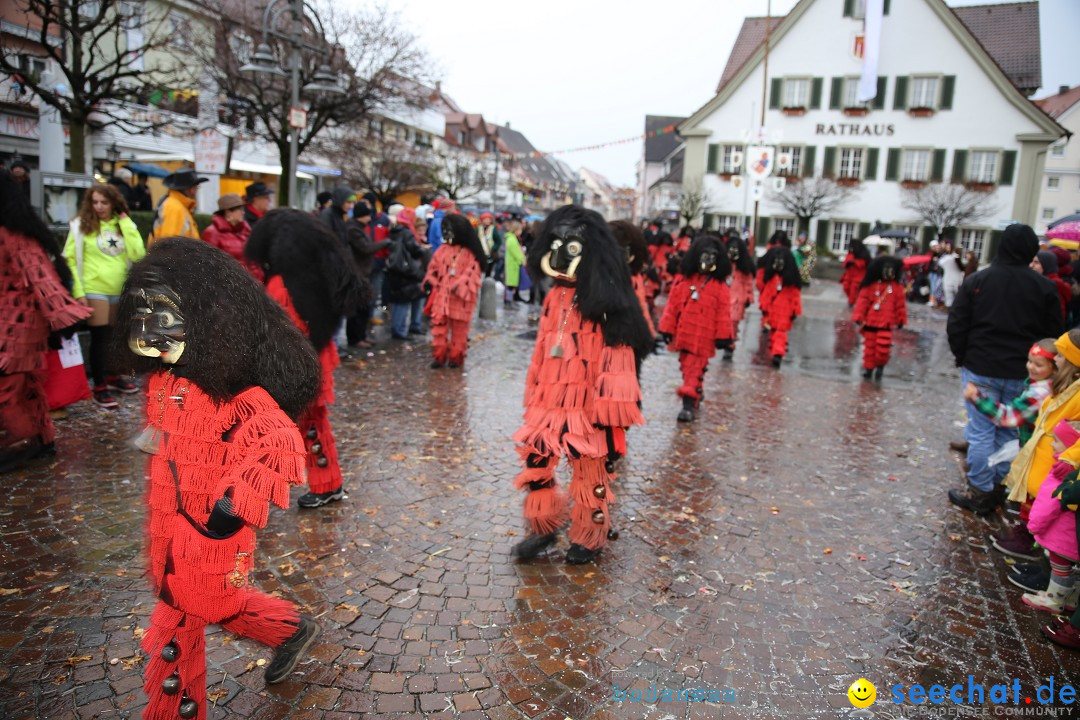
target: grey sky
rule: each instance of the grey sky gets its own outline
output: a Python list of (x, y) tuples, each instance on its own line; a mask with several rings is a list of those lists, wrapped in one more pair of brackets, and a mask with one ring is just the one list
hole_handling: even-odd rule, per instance
[[(642, 133), (645, 114), (688, 115), (711, 98), (744, 16), (765, 14), (767, 0), (670, 0), (647, 4), (592, 0), (555, 0), (524, 4), (493, 0), (397, 0), (392, 6), (437, 62), (444, 90), (468, 112), (480, 112), (487, 120), (510, 125), (524, 133), (539, 150), (550, 151), (608, 142)], [(1080, 26), (1080, 0), (1040, 0), (1044, 89), (1036, 97), (1054, 93), (1059, 85), (1080, 85), (1080, 63), (1075, 62), (1075, 32)], [(607, 176), (613, 183), (632, 185), (641, 143), (630, 143), (606, 149), (558, 155), (575, 167), (586, 166)], [(772, 0), (772, 13), (785, 15), (797, 0)], [(951, 6), (987, 4), (987, 0), (947, 0)], [(368, 4), (363, 0), (347, 0), (354, 5)]]

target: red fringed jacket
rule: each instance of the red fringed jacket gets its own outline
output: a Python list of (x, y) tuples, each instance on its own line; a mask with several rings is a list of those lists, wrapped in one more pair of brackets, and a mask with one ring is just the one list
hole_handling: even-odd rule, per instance
[(641, 306), (651, 336), (655, 337), (657, 333), (649, 305), (649, 289), (647, 285), (647, 279), (643, 272), (632, 276), (631, 277), (633, 288)]
[(450, 320), (471, 320), (477, 300), (482, 279), (481, 268), (473, 253), (465, 247), (443, 244), (435, 252), (429, 264), (423, 283), (430, 283), (432, 289), (423, 312), (430, 317), (435, 324), (444, 323)]
[(729, 295), (729, 289), (726, 283), (703, 275), (696, 274), (691, 276), (677, 276), (659, 326), (660, 331), (674, 336), (668, 348), (674, 351), (687, 351), (699, 356), (712, 357), (715, 353), (715, 340), (733, 340)]
[(845, 269), (840, 279), (843, 289), (848, 298), (850, 305), (854, 302), (860, 285), (865, 277), (867, 266), (867, 261), (856, 257), (849, 252), (845, 258), (843, 265)]
[(752, 304), (754, 298), (755, 278), (753, 275), (734, 270), (731, 276), (730, 293), (730, 302), (733, 307), (740, 304), (746, 307)]
[(607, 427), (616, 430), (614, 441), (619, 452), (625, 453), (624, 428), (645, 423), (639, 404), (641, 394), (637, 379), (635, 356), (630, 346), (606, 346), (601, 326), (582, 318), (574, 302), (575, 288), (557, 285), (547, 295), (540, 320), (536, 344), (526, 380), (524, 399), (524, 424), (513, 437), (530, 455), (557, 456), (575, 453), (582, 456), (602, 457), (608, 454)]
[[(334, 396), (333, 371), (341, 364), (335, 343), (330, 340), (319, 353), (319, 358), (322, 371), (322, 377), (320, 394), (314, 403), (328, 405), (333, 404)], [(295, 325), (300, 329), (304, 336), (308, 338), (308, 329), (306, 324), (295, 308), (281, 275), (274, 275), (267, 284), (266, 288), (268, 295), (281, 306)]]
[(779, 277), (774, 277), (766, 283), (759, 299), (762, 311), (771, 329), (779, 331), (787, 331), (791, 329), (794, 318), (802, 314), (801, 290), (794, 286), (784, 286)]
[[(180, 587), (170, 588), (213, 612), (236, 595), (228, 576), (236, 570), (246, 578), (255, 544), (254, 527), (263, 527), (267, 523), (270, 502), (285, 509), (289, 502), (289, 486), (304, 483), (305, 448), (297, 426), (262, 387), (250, 387), (229, 401), (217, 404), (191, 381), (162, 371), (149, 378), (147, 411), (150, 427), (160, 444), (149, 462), (149, 519), (148, 524), (150, 571), (154, 587), (160, 589), (169, 557)], [(207, 538), (177, 511), (179, 507), (203, 528), (216, 501), (230, 489), (235, 513), (247, 524), (232, 537), (222, 540)]]
[(60, 278), (45, 252), (36, 241), (15, 234), (0, 227), (0, 372), (9, 374), (38, 371), (45, 368), (48, 335), (50, 331), (66, 328), (91, 314), (91, 309), (75, 302), (60, 282)]
[(878, 281), (863, 287), (859, 290), (852, 317), (853, 322), (861, 322), (869, 329), (884, 330), (898, 328), (906, 324), (907, 318), (904, 287), (896, 281)]

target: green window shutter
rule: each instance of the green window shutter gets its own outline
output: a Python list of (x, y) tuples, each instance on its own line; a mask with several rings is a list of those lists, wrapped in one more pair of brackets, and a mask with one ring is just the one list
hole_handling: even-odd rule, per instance
[(807, 146), (803, 148), (802, 160), (802, 173), (803, 177), (813, 177), (815, 168), (815, 164), (816, 146)]
[(1013, 177), (1015, 168), (1017, 152), (1013, 150), (1009, 150), (1002, 153), (1001, 168), (999, 179), (999, 185), (1008, 186), (1013, 184)]
[(884, 9), (883, 14), (885, 15), (889, 15), (890, 11), (890, 0), (884, 0)]
[(831, 83), (829, 103), (829, 109), (836, 110), (841, 108), (843, 91), (844, 77), (831, 77)]
[(887, 77), (883, 76), (879, 76), (877, 80), (877, 88), (876, 95), (872, 102), (872, 108), (878, 110), (882, 110), (885, 108), (887, 89)]
[(984, 250), (984, 256), (986, 257), (993, 258), (997, 256), (998, 247), (999, 247), (1003, 231), (999, 230), (992, 230), (990, 234), (989, 247)]
[(822, 176), (828, 178), (834, 177), (836, 173), (835, 162), (836, 164), (836, 147), (832, 146), (826, 146), (824, 152), (824, 159), (822, 172)]
[(966, 181), (967, 177), (967, 164), (968, 150), (958, 149), (954, 151), (952, 173), (951, 177), (953, 182), (962, 183)]
[(935, 149), (933, 151), (931, 173), (931, 182), (943, 182), (947, 151), (944, 149)]
[(769, 109), (778, 109), (780, 108), (783, 85), (783, 78), (773, 78), (771, 81), (771, 86), (769, 104)]
[(820, 109), (822, 100), (824, 78), (814, 77), (811, 83), (810, 109)]
[(868, 148), (865, 166), (864, 179), (870, 181), (876, 180), (879, 155), (879, 148)]
[(861, 239), (868, 237), (871, 229), (870, 224), (871, 223), (863, 222), (859, 224), (857, 237)]
[(758, 225), (757, 242), (762, 244), (767, 240), (769, 232), (770, 224), (769, 218), (766, 216), (759, 216), (758, 221)]
[(705, 213), (703, 219), (703, 229), (710, 230), (708, 229), (713, 229), (713, 222), (715, 218), (715, 214), (711, 213)]
[(717, 173), (717, 165), (719, 150), (719, 144), (708, 144), (707, 169), (707, 173)]
[(899, 175), (901, 152), (900, 148), (890, 148), (887, 150), (886, 171), (885, 179), (888, 181), (896, 181)]
[(929, 244), (937, 240), (937, 233), (935, 228), (930, 226), (923, 226), (923, 245), (924, 249), (929, 247)]
[(898, 110), (903, 110), (907, 108), (908, 76), (897, 76), (895, 84), (893, 109)]
[(940, 107), (941, 110), (951, 110), (953, 105), (953, 99), (955, 90), (956, 76), (952, 75), (946, 75), (943, 79), (942, 91)]
[(843, 15), (845, 17), (851, 17), (854, 13), (854, 5), (856, 0), (844, 0)]
[(816, 242), (818, 248), (827, 248), (829, 245), (829, 220), (818, 220)]

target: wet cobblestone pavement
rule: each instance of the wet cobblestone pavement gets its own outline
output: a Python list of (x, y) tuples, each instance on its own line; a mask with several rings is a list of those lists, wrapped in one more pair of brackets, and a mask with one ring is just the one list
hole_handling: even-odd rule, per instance
[[(961, 482), (958, 462), (945, 443), (962, 435), (958, 380), (945, 344), (943, 315), (915, 306), (880, 386), (859, 378), (859, 339), (834, 283), (819, 282), (807, 292), (806, 317), (797, 322), (787, 363), (775, 372), (757, 341), (757, 312), (750, 314), (734, 364), (711, 363), (702, 415), (691, 427), (677, 426), (679, 368), (674, 354), (654, 355), (643, 367), (646, 427), (632, 430), (616, 487), (615, 521), (622, 533), (592, 565), (568, 566), (559, 551), (526, 565), (511, 561), (509, 549), (522, 536), (521, 497), (510, 484), (518, 465), (510, 436), (520, 423), (523, 380), (531, 350), (529, 309), (516, 308), (496, 322), (476, 324), (466, 371), (430, 370), (426, 343), (388, 344), (339, 368), (333, 418), (349, 499), (316, 511), (275, 511), (260, 539), (257, 583), (318, 615), (327, 630), (311, 656), (287, 682), (266, 689), (258, 661), (271, 653), (214, 627), (208, 646), (213, 717), (288, 718), (630, 718), (836, 718), (848, 714), (847, 687), (862, 675), (878, 686), (875, 718), (932, 717), (933, 708), (892, 705), (888, 688), (897, 683), (1020, 682), (1029, 693), (1052, 674), (1059, 683), (1077, 681), (1080, 659), (1042, 640), (1037, 627), (1049, 617), (1027, 610), (985, 537), (1001, 522), (975, 519), (947, 505), (944, 490)], [(138, 638), (154, 603), (141, 572), (143, 457), (127, 443), (139, 428), (140, 400), (132, 395), (113, 413), (81, 403), (59, 425), (59, 456), (3, 477), (7, 500), (0, 512), (0, 718), (137, 717), (143, 704)], [(611, 686), (645, 688), (733, 688), (734, 702), (614, 702)]]

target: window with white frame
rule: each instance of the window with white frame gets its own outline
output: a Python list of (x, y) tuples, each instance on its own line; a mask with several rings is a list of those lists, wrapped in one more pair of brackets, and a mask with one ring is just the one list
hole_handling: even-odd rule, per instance
[(916, 225), (911, 225), (896, 224), (892, 225), (892, 230), (907, 232), (913, 240), (918, 237), (920, 226)]
[(724, 144), (721, 149), (721, 153), (720, 174), (734, 174), (739, 170), (734, 162), (736, 153), (741, 152), (741, 147), (736, 145), (732, 145)]
[(1051, 157), (1060, 158), (1065, 156), (1066, 147), (1064, 143), (1059, 143), (1051, 146), (1050, 153)]
[(1056, 212), (1055, 208), (1051, 207), (1045, 207), (1042, 209), (1041, 218), (1044, 220), (1052, 220), (1056, 217)]
[(960, 233), (960, 238), (961, 246), (964, 251), (973, 251), (977, 259), (982, 259), (986, 233), (986, 229), (963, 228)]
[(865, 19), (866, 0), (855, 0), (851, 9), (851, 17), (857, 19)]
[(860, 148), (840, 148), (840, 164), (838, 170), (838, 177), (846, 179), (860, 179), (862, 170), (862, 162), (863, 150)]
[(930, 159), (931, 153), (929, 149), (904, 149), (902, 159), (902, 181), (925, 182), (929, 181)]
[(795, 235), (796, 219), (787, 217), (776, 217), (773, 221), (774, 229), (778, 231), (784, 231), (788, 236), (790, 238), (794, 239)]
[(801, 162), (802, 154), (802, 146), (780, 146), (779, 150), (780, 154), (786, 154), (790, 156), (791, 160), (788, 168), (780, 171), (780, 174), (791, 176), (801, 176), (802, 172)]
[(810, 78), (784, 78), (784, 98), (783, 107), (798, 108), (803, 108), (807, 107), (809, 101), (810, 83)]
[(1054, 191), (1060, 190), (1060, 176), (1047, 176), (1047, 190)]
[(938, 77), (934, 76), (913, 76), (911, 79), (909, 108), (937, 108), (938, 81)]
[(740, 224), (740, 217), (737, 215), (718, 215), (716, 218), (716, 228), (722, 232), (730, 228), (734, 228), (738, 229)]
[(830, 242), (830, 247), (833, 253), (838, 254), (845, 253), (851, 241), (855, 237), (856, 225), (854, 222), (834, 222), (832, 224), (832, 232)]
[(997, 181), (997, 175), (998, 151), (973, 151), (971, 155), (971, 166), (969, 174), (969, 178), (972, 182), (979, 183), (993, 183)]
[(843, 94), (842, 107), (847, 108), (856, 108), (865, 106), (865, 104), (858, 101), (858, 88), (860, 80), (859, 77), (845, 77), (843, 85)]

